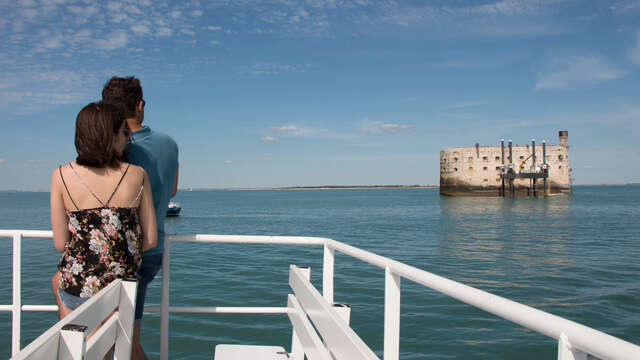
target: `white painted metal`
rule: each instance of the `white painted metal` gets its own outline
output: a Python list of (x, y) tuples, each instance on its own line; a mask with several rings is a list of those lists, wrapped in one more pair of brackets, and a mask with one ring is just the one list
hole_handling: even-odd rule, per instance
[(401, 293), (400, 288), (401, 282), (401, 278), (393, 273), (389, 267), (385, 267), (385, 300), (384, 333), (384, 360), (399, 360), (400, 319), (400, 307)]
[[(309, 360), (333, 360), (333, 359), (327, 350), (313, 327), (301, 305), (293, 294), (288, 294), (288, 306), (289, 310), (288, 315), (291, 323), (304, 349), (303, 357), (305, 354)], [(299, 355), (295, 355), (295, 358), (299, 358)]]
[[(116, 279), (107, 286), (45, 332), (18, 353), (14, 355), (13, 359), (50, 359), (53, 354), (62, 354), (64, 359), (66, 353), (74, 359), (77, 348), (65, 340), (66, 335), (62, 336), (62, 328), (69, 324), (79, 324), (87, 327), (85, 332), (89, 333), (101, 324), (103, 320), (110, 316), (107, 321), (86, 343), (86, 359), (101, 358), (116, 342), (117, 331), (124, 331), (124, 327), (131, 327), (133, 322), (133, 305), (135, 301), (135, 295), (136, 287), (135, 282), (128, 282), (126, 291), (122, 279)], [(117, 359), (129, 359), (131, 348), (131, 340), (123, 342), (129, 345), (119, 351), (128, 355)], [(120, 296), (125, 291), (126, 301), (122, 302)], [(117, 311), (111, 316), (112, 312), (119, 309), (122, 305), (124, 312)], [(60, 349), (61, 343), (71, 350)], [(127, 301), (132, 303), (127, 305)], [(125, 315), (129, 319), (124, 319)]]
[[(176, 235), (167, 237), (165, 249), (169, 249), (170, 241), (208, 243), (244, 243), (267, 244), (308, 245), (323, 245), (331, 251), (336, 250), (383, 269), (389, 268), (393, 274), (407, 279), (445, 294), (488, 312), (560, 341), (560, 336), (563, 332), (571, 342), (572, 353), (583, 352), (602, 358), (613, 359), (633, 359), (640, 358), (640, 347), (583, 325), (538, 310), (447, 279), (439, 276), (363, 250), (330, 239), (318, 238), (217, 235)], [(161, 328), (161, 359), (168, 359), (168, 315), (174, 309), (180, 311), (195, 308), (172, 308), (168, 303), (169, 253), (165, 251), (163, 274), (163, 301), (167, 307), (162, 311)], [(0, 237), (13, 237), (18, 234), (25, 238), (52, 238), (52, 231), (16, 230), (0, 230)], [(12, 353), (15, 349), (16, 339), (20, 339), (20, 315), (12, 319)], [(55, 311), (58, 307), (49, 305), (22, 305), (17, 308), (26, 311)], [(11, 311), (16, 314), (16, 294), (11, 305), (0, 305), (0, 311)], [(20, 265), (15, 259), (21, 257), (14, 252), (14, 290), (21, 274), (16, 274), (16, 267)], [(333, 278), (333, 271), (329, 272), (328, 265), (323, 267), (323, 293), (325, 289), (325, 276)], [(251, 312), (250, 308), (226, 308), (226, 310), (244, 312)], [(166, 321), (165, 332), (162, 331), (162, 325)], [(16, 346), (19, 350), (19, 340)]]
[(169, 289), (170, 283), (170, 248), (171, 242), (169, 237), (165, 237), (164, 251), (163, 255), (162, 272), (161, 299), (161, 327), (160, 332), (161, 336), (160, 343), (160, 356), (161, 360), (168, 360), (168, 347), (169, 325), (169, 308), (170, 304), (169, 301), (170, 293)]
[(328, 247), (325, 242), (324, 247), (323, 272), (323, 287), (322, 289), (324, 298), (330, 303), (334, 303), (334, 283), (333, 279), (334, 269), (334, 263), (335, 259), (334, 250), (335, 249)]
[(573, 349), (566, 334), (562, 333), (560, 336), (558, 344), (558, 360), (587, 360), (587, 354), (577, 349)]
[(296, 245), (324, 245), (327, 239), (314, 237), (277, 236), (264, 236), (242, 235), (220, 235), (197, 234), (193, 235), (173, 235), (165, 237), (165, 242), (169, 237), (170, 241), (201, 243), (232, 243), (255, 244), (273, 244)]
[[(287, 314), (287, 307), (215, 307), (217, 306), (209, 307), (204, 306), (196, 307), (191, 307), (185, 306), (183, 307), (169, 306), (168, 311), (171, 313), (213, 313), (240, 314)], [(159, 306), (144, 306), (144, 312), (161, 312), (161, 307)]]
[(39, 312), (54, 312), (58, 311), (58, 309), (57, 305), (22, 305), (22, 311)]
[(283, 347), (277, 346), (242, 345), (234, 345), (220, 344), (215, 347), (214, 354), (214, 360), (245, 360), (249, 359), (256, 360), (258, 359), (263, 360), (290, 360)]
[(13, 264), (12, 308), (12, 356), (15, 356), (20, 350), (21, 324), (21, 247), (21, 234), (16, 232), (12, 234), (13, 240), (13, 256), (12, 258)]
[[(298, 337), (295, 326), (292, 331), (291, 352), (291, 356), (292, 360), (304, 360), (304, 348)], [(310, 280), (310, 268), (305, 268), (309, 270), (304, 272), (300, 272), (305, 275), (307, 280)]]
[(116, 341), (118, 322), (117, 316), (114, 315), (109, 318), (93, 335), (87, 342), (86, 359), (101, 359), (113, 346)]
[(63, 327), (60, 332), (57, 356), (57, 360), (82, 360), (85, 352), (86, 340), (86, 328), (79, 328), (67, 329)]
[(565, 332), (572, 341), (574, 348), (603, 359), (640, 359), (640, 346), (631, 343), (577, 323), (495, 295), (471, 287), (393, 260), (329, 239), (327, 245), (343, 253), (384, 269), (388, 266), (394, 274), (430, 288), (488, 312), (550, 337), (558, 340), (561, 333)]
[(304, 309), (320, 334), (330, 352), (337, 359), (364, 360), (379, 359), (373, 352), (344, 321), (341, 316), (337, 314), (332, 305), (328, 303), (309, 281), (305, 276), (295, 265), (290, 265), (290, 272), (289, 285), (294, 291), (295, 297)]
[(117, 315), (118, 319), (118, 324), (115, 342), (114, 359), (117, 360), (129, 360), (131, 356), (131, 352), (133, 336), (133, 331), (136, 299), (137, 283), (135, 280), (132, 281), (126, 280), (122, 282)]
[(349, 325), (350, 321), (350, 316), (351, 308), (348, 304), (338, 303), (333, 303), (333, 307), (336, 312), (347, 325)]

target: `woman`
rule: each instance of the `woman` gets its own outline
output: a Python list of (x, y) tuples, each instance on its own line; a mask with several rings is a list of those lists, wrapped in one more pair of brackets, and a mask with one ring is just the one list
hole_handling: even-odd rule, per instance
[(130, 131), (119, 108), (109, 103), (97, 102), (85, 106), (79, 113), (76, 120), (75, 144), (78, 155), (75, 161), (57, 168), (52, 173), (51, 182), (50, 215), (55, 249), (64, 253), (58, 265), (59, 285), (59, 314), (61, 319), (118, 277), (135, 277), (140, 264), (142, 251), (155, 247), (157, 242), (156, 221), (149, 182), (146, 172), (142, 168), (123, 161), (123, 153), (129, 141)]

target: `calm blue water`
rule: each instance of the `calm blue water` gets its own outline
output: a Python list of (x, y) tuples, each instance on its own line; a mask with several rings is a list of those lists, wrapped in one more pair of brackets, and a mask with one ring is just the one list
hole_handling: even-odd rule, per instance
[[(181, 217), (167, 219), (167, 233), (191, 233), (318, 236), (329, 237), (593, 327), (640, 345), (640, 187), (574, 187), (574, 195), (537, 199), (465, 198), (440, 197), (437, 189), (274, 191), (205, 191), (179, 192), (177, 199), (184, 208)], [(321, 247), (214, 244), (197, 245), (180, 243), (172, 245), (172, 304), (219, 306), (285, 306), (289, 263), (312, 266), (312, 281), (321, 290), (322, 251)], [(402, 284), (401, 359), (496, 358), (540, 359), (557, 357), (557, 343), (549, 339), (405, 280)], [(210, 359), (216, 343), (281, 344), (289, 348), (291, 331), (286, 315), (171, 315), (170, 358)], [(372, 349), (382, 356), (384, 271), (340, 254), (336, 259), (335, 300), (352, 304), (352, 326)], [(52, 304), (48, 281), (59, 257), (50, 240), (27, 239), (23, 243), (23, 304)], [(48, 193), (0, 193), (0, 228), (49, 229)], [(11, 240), (0, 238), (0, 304), (11, 303)], [(23, 313), (23, 347), (56, 321), (53, 313)], [(150, 313), (143, 324), (143, 344), (152, 358), (158, 358), (159, 316)], [(10, 356), (11, 314), (0, 312), (0, 357)], [(152, 284), (148, 302), (160, 303), (160, 279)]]

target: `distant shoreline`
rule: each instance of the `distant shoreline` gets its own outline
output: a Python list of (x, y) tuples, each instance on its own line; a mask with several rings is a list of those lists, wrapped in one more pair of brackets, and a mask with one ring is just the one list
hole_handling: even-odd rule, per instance
[[(179, 188), (179, 192), (200, 191), (206, 191), (217, 190), (234, 191), (241, 190), (245, 191), (278, 190), (342, 190), (373, 189), (422, 189), (439, 188), (439, 185), (334, 185), (325, 185), (323, 186), (304, 186), (282, 187), (247, 188)], [(640, 183), (634, 182), (635, 183), (615, 184), (574, 184), (573, 187), (594, 186), (611, 187), (640, 186)], [(41, 189), (35, 190), (16, 190), (8, 189), (6, 190), (0, 190), (0, 193), (46, 193), (50, 191)]]
[(430, 188), (439, 188), (439, 185), (334, 185), (324, 185), (322, 186), (305, 186), (283, 187), (257, 188), (236, 188), (230, 190), (349, 190), (372, 189), (407, 189)]

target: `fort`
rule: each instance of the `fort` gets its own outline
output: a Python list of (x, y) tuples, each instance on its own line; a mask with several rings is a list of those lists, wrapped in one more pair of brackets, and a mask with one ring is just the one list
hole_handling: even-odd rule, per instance
[(541, 147), (536, 145), (533, 139), (531, 144), (523, 145), (513, 145), (511, 139), (506, 147), (502, 139), (500, 146), (482, 146), (478, 144), (474, 146), (445, 149), (440, 152), (440, 195), (461, 196), (469, 195), (476, 196), (529, 196), (548, 195), (560, 193), (567, 193), (571, 191), (570, 170), (568, 155), (568, 131), (559, 131), (559, 145), (547, 145), (544, 140)]

